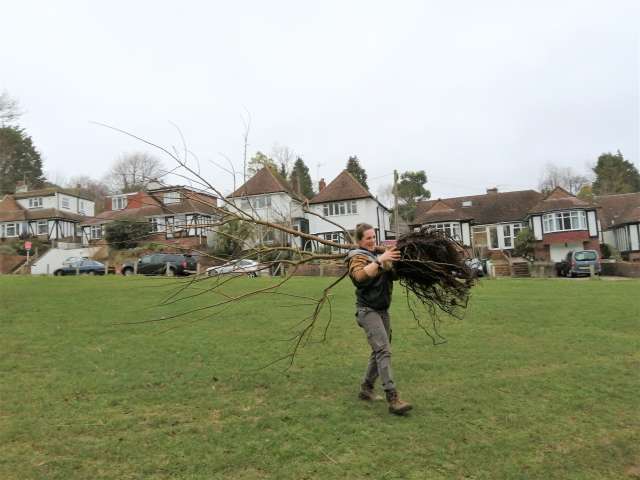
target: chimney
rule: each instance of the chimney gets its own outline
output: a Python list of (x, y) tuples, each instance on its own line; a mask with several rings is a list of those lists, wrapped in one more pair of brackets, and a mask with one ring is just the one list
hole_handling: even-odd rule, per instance
[(28, 186), (26, 182), (24, 181), (17, 181), (16, 184), (15, 193), (20, 193), (29, 191), (28, 190)]
[(319, 192), (321, 192), (326, 186), (326, 184), (324, 178), (321, 178), (319, 182)]
[(488, 196), (489, 195), (493, 195), (498, 193), (498, 188), (496, 187), (492, 187), (494, 188), (488, 188), (486, 191)]

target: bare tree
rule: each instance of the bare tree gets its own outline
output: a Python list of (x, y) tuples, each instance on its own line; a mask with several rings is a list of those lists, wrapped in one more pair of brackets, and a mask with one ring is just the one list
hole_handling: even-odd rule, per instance
[(111, 193), (108, 185), (104, 182), (100, 180), (97, 180), (85, 175), (78, 176), (75, 176), (64, 182), (64, 186), (68, 188), (74, 188), (76, 189), (87, 198), (95, 202), (96, 208), (96, 213), (100, 213), (104, 208), (104, 199)]
[(276, 143), (272, 148), (271, 155), (272, 160), (276, 163), (279, 172), (283, 178), (287, 178), (291, 170), (292, 165), (296, 158), (296, 154), (290, 147)]
[(4, 126), (13, 122), (19, 118), (23, 113), (19, 107), (18, 101), (10, 97), (7, 91), (3, 91), (0, 95), (0, 127), (4, 127)]
[(133, 153), (123, 154), (112, 167), (105, 180), (113, 191), (128, 193), (144, 188), (149, 181), (158, 179), (167, 174), (159, 159), (144, 152), (135, 152)]
[(539, 188), (541, 192), (546, 193), (551, 192), (555, 187), (560, 187), (575, 195), (579, 192), (582, 187), (591, 183), (589, 178), (585, 175), (578, 174), (570, 167), (561, 167), (551, 164), (547, 164), (543, 173), (543, 175), (539, 183)]

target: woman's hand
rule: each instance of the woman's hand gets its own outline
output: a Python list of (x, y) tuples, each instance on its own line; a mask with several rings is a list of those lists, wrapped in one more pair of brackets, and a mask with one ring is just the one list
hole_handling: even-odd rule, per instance
[(394, 246), (387, 250), (382, 254), (378, 257), (378, 259), (381, 263), (386, 262), (392, 262), (396, 261), (400, 259), (401, 255), (399, 251), (399, 250)]

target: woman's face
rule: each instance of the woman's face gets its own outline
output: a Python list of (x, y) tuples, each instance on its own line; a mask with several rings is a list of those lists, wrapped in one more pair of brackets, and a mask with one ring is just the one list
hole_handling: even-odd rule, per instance
[(374, 229), (370, 229), (365, 231), (362, 238), (358, 243), (359, 247), (369, 250), (374, 250), (376, 238)]

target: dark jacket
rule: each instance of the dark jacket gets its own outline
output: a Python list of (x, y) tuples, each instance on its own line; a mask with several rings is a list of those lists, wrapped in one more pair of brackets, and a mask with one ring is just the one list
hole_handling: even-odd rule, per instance
[(377, 257), (374, 253), (364, 249), (355, 249), (348, 252), (346, 259), (349, 271), (349, 275), (356, 289), (357, 306), (360, 308), (366, 307), (376, 310), (387, 310), (391, 303), (394, 275), (392, 270), (387, 270), (379, 269), (378, 274), (374, 277), (369, 277), (361, 270), (367, 265), (375, 261)]

